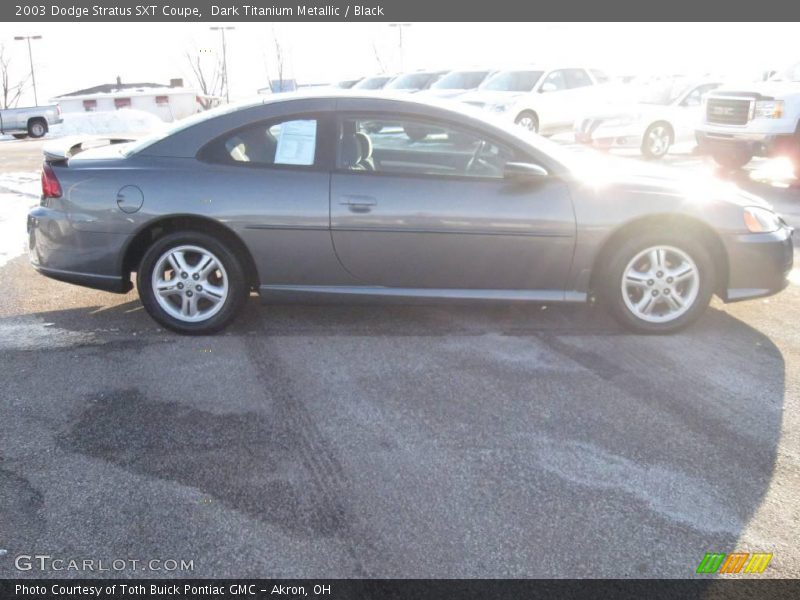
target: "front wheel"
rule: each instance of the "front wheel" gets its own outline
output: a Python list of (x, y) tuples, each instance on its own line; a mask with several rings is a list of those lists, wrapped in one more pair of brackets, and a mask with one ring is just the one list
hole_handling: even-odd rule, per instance
[(733, 170), (738, 170), (745, 166), (753, 158), (753, 153), (746, 149), (734, 146), (729, 148), (716, 148), (711, 151), (712, 156), (717, 164), (726, 169)]
[(143, 256), (137, 275), (137, 285), (142, 303), (147, 311), (157, 322), (178, 333), (200, 335), (213, 333), (226, 327), (235, 317), (248, 295), (248, 288), (245, 275), (239, 259), (226, 245), (209, 235), (198, 232), (177, 232), (156, 240)]
[(654, 334), (671, 333), (684, 328), (700, 316), (708, 306), (715, 286), (713, 262), (706, 248), (698, 241), (687, 236), (660, 234), (656, 232), (646, 232), (636, 235), (620, 245), (612, 252), (608, 266), (603, 275), (602, 293), (613, 315), (621, 324), (636, 332)]
[(661, 158), (667, 154), (673, 142), (673, 136), (670, 126), (662, 122), (652, 124), (648, 127), (644, 135), (641, 150), (643, 155), (649, 159), (657, 159)]
[(515, 122), (518, 125), (531, 132), (538, 133), (539, 127), (539, 121), (537, 115), (531, 111), (524, 111), (516, 117)]

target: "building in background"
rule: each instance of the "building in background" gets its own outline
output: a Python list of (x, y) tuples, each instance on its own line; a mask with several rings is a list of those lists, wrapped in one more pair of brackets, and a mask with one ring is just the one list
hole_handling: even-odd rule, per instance
[(59, 104), (63, 113), (112, 111), (127, 108), (145, 111), (158, 116), (162, 121), (169, 122), (183, 118), (203, 110), (201, 99), (210, 99), (212, 107), (220, 103), (220, 98), (202, 95), (194, 88), (184, 87), (182, 79), (172, 79), (169, 85), (153, 83), (123, 83), (118, 76), (116, 83), (100, 85), (60, 95), (51, 100)]

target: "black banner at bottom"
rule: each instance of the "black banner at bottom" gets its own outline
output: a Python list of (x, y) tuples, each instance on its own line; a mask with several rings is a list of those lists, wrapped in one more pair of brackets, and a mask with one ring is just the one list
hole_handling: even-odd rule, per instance
[(672, 599), (747, 599), (800, 598), (800, 580), (710, 579), (691, 580), (489, 580), (483, 579), (461, 580), (312, 580), (279, 580), (259, 579), (237, 580), (162, 580), (110, 579), (54, 580), (40, 579), (0, 580), (0, 599), (51, 599), (148, 600), (164, 598), (174, 600), (208, 600), (231, 599), (263, 600), (269, 598), (339, 600), (346, 599), (373, 600), (539, 599)]

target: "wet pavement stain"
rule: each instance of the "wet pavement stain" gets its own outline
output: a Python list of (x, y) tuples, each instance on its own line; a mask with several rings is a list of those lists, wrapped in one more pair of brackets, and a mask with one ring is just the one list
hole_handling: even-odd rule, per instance
[(59, 445), (66, 450), (102, 460), (134, 473), (193, 487), (222, 504), (296, 535), (319, 536), (335, 536), (344, 525), (344, 513), (331, 494), (320, 493), (313, 467), (305, 465), (301, 436), (281, 424), (280, 415), (266, 416), (258, 413), (216, 414), (178, 404), (147, 399), (136, 389), (106, 391), (91, 398), (86, 408), (66, 433), (59, 436)]

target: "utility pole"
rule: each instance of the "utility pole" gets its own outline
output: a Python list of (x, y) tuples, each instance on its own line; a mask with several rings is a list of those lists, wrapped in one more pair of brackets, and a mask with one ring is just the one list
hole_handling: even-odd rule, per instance
[(230, 103), (227, 61), (226, 42), (225, 30), (234, 30), (236, 27), (228, 26), (221, 26), (219, 27), (210, 27), (210, 30), (215, 31), (220, 31), (221, 33), (223, 58), (223, 81), (225, 88), (226, 98), (226, 102)]
[(399, 36), (399, 43), (400, 65), (400, 70), (403, 71), (404, 67), (404, 61), (403, 38), (403, 29), (412, 25), (411, 23), (390, 23), (388, 27), (397, 28)]
[(38, 40), (43, 37), (40, 35), (35, 35), (33, 36), (15, 36), (13, 40), (20, 41), (26, 40), (28, 47), (32, 82), (35, 102), (35, 105), (38, 106), (38, 98), (35, 77), (34, 69), (34, 65), (32, 57), (31, 40)]

